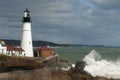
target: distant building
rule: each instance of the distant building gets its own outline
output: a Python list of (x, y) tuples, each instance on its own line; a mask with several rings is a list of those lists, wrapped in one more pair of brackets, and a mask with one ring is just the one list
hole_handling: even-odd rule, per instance
[(25, 53), (23, 49), (22, 48), (18, 48), (13, 46), (7, 46), (7, 55), (13, 56), (11, 55), (21, 56), (25, 56)]
[(40, 47), (35, 49), (34, 50), (34, 57), (43, 57), (44, 58), (55, 55), (55, 50), (51, 48), (47, 47)]
[(16, 47), (7, 45), (4, 40), (0, 39), (0, 54), (2, 54), (10, 56), (14, 55), (19, 56), (25, 56), (25, 51), (21, 48)]

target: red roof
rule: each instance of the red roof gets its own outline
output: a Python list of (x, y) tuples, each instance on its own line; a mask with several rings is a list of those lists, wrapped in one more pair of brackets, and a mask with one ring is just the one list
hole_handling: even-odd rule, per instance
[(44, 47), (40, 47), (35, 49), (37, 51), (54, 51), (54, 49), (52, 48)]
[(12, 51), (25, 51), (21, 48), (18, 48), (13, 46), (7, 46), (7, 50)]
[(16, 48), (16, 51), (25, 51), (21, 48)]

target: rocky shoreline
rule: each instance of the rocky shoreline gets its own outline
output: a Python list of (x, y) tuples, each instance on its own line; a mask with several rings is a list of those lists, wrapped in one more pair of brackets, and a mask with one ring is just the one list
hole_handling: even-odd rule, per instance
[(68, 71), (66, 71), (56, 68), (58, 69), (53, 68), (53, 69), (47, 67), (39, 68), (41, 69), (29, 70), (19, 70), (10, 72), (6, 74), (4, 80), (115, 80), (113, 79), (108, 79), (104, 77), (98, 77), (100, 76), (94, 77), (92, 76), (88, 73), (83, 70), (80, 64), (76, 64), (78, 65), (74, 67), (76, 68), (72, 68)]
[(68, 67), (69, 65), (68, 63), (59, 61), (55, 59), (48, 61), (44, 62), (40, 62), (40, 61), (28, 58), (18, 57), (14, 56), (10, 56), (0, 55), (0, 80), (116, 80), (114, 79), (110, 79), (103, 77), (96, 76), (96, 77), (91, 76), (90, 74), (85, 71), (84, 72), (85, 62), (81, 61), (76, 62), (75, 67), (72, 67), (68, 70), (67, 71), (63, 70), (62, 71), (62, 67)]

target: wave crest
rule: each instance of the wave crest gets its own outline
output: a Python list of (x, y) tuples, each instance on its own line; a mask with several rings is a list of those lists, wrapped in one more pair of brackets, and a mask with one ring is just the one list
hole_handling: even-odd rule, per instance
[(120, 79), (120, 67), (119, 69), (120, 64), (120, 60), (115, 61), (117, 62), (111, 61), (107, 61), (109, 60), (102, 59), (102, 57), (96, 50), (92, 50), (89, 54), (84, 57), (83, 61), (85, 61), (87, 65), (85, 66), (84, 70), (88, 72), (93, 76), (103, 76), (109, 78), (111, 78)]

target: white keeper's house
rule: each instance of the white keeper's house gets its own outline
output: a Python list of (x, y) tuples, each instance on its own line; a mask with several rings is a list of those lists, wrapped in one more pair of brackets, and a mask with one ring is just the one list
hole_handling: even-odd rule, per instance
[(5, 41), (1, 39), (0, 40), (0, 54), (2, 54), (10, 56), (16, 55), (14, 56), (25, 56), (25, 51), (21, 48), (13, 46), (11, 46), (7, 45)]

